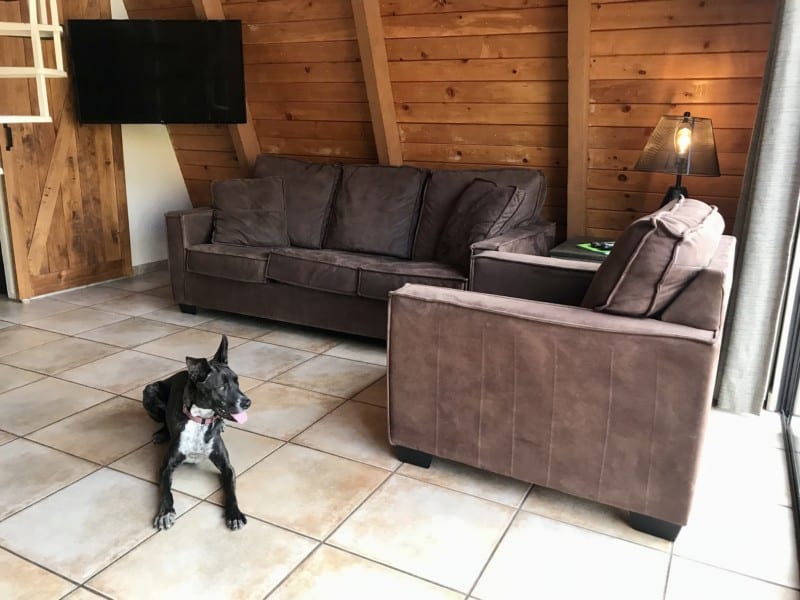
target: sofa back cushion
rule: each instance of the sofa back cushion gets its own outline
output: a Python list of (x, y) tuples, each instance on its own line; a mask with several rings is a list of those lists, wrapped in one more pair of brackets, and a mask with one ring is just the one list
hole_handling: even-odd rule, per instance
[(436, 260), (460, 269), (462, 273), (468, 273), (471, 253), (471, 244), (498, 235), (506, 230), (512, 218), (519, 210), (524, 201), (525, 193), (515, 186), (500, 186), (493, 182), (484, 179), (476, 178), (464, 191), (456, 202), (438, 241), (435, 256)]
[(221, 244), (264, 247), (285, 246), (289, 245), (283, 184), (280, 178), (271, 177), (259, 179), (235, 179), (212, 182), (212, 196), (213, 220), (212, 243)]
[(368, 165), (344, 165), (340, 188), (335, 200), (324, 244), (326, 248), (391, 256), (410, 259), (413, 237), (418, 217), (422, 191), (427, 175), (425, 170), (412, 167), (395, 167)]
[(510, 229), (523, 221), (539, 216), (543, 204), (546, 188), (544, 176), (541, 171), (534, 169), (505, 168), (486, 170), (438, 170), (433, 172), (426, 187), (413, 250), (413, 260), (434, 260), (439, 239), (457, 200), (474, 179), (479, 178), (491, 181), (500, 186), (514, 185), (525, 193), (521, 206), (508, 225)]
[(670, 304), (699, 272), (708, 266), (716, 251), (723, 234), (724, 222), (716, 208), (697, 200), (682, 198), (668, 204), (658, 211), (632, 223), (618, 239), (612, 251), (599, 268), (588, 289), (582, 305), (599, 311), (635, 317), (647, 317), (655, 315)]
[(286, 198), (288, 232), (292, 246), (321, 249), (332, 203), (341, 173), (340, 165), (308, 162), (274, 155), (262, 154), (256, 160), (254, 176), (258, 178), (270, 176), (277, 176), (283, 178)]

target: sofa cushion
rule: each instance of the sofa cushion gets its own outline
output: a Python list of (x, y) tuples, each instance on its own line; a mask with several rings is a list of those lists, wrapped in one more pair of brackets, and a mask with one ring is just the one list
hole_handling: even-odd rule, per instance
[(525, 193), (514, 186), (499, 186), (492, 181), (476, 178), (463, 192), (453, 207), (452, 212), (440, 236), (436, 251), (436, 260), (461, 269), (463, 273), (468, 273), (471, 251), (471, 244), (496, 236), (508, 229), (512, 218), (520, 209)]
[(312, 248), (321, 248), (327, 222), (341, 172), (339, 165), (308, 162), (279, 156), (263, 154), (257, 158), (254, 173), (255, 177), (279, 176), (284, 180), (289, 240), (293, 246)]
[(271, 254), (266, 278), (273, 280), (302, 287), (343, 294), (357, 295), (359, 270), (362, 266), (386, 261), (388, 257), (383, 257), (331, 250), (318, 250), (295, 248), (274, 249)]
[(343, 169), (342, 184), (335, 200), (325, 243), (326, 248), (368, 253), (405, 258), (410, 258), (414, 232), (418, 216), (422, 190), (427, 175), (426, 171), (411, 167), (393, 167), (369, 165), (345, 165)]
[(414, 244), (413, 253), (414, 260), (430, 260), (434, 259), (439, 238), (456, 202), (466, 188), (476, 177), (492, 181), (501, 186), (513, 185), (524, 191), (525, 196), (519, 210), (508, 226), (513, 227), (524, 221), (538, 216), (543, 205), (546, 188), (544, 176), (541, 171), (533, 169), (505, 168), (481, 170), (434, 170), (426, 187)]
[(287, 230), (283, 183), (280, 178), (271, 177), (259, 179), (233, 179), (213, 182), (211, 203), (214, 210), (213, 221), (212, 243), (265, 247), (270, 246), (285, 246), (289, 244)]
[(186, 271), (193, 273), (239, 281), (260, 283), (265, 281), (267, 264), (269, 259), (270, 249), (264, 248), (217, 244), (200, 244), (191, 246), (186, 249)]
[(407, 283), (411, 283), (459, 289), (466, 289), (467, 279), (455, 268), (435, 262), (392, 261), (368, 266), (362, 266), (359, 279), (358, 295), (369, 298), (387, 300), (391, 291), (398, 289)]
[(700, 271), (706, 268), (713, 257), (723, 234), (724, 222), (716, 208), (697, 200), (682, 198), (668, 204), (658, 211), (634, 222), (623, 232), (609, 255), (597, 270), (581, 305), (600, 311), (635, 317), (646, 317), (654, 315), (666, 307)]

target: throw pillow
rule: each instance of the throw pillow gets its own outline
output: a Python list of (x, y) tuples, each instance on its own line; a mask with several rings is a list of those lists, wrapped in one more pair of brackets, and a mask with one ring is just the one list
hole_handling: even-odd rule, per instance
[(599, 311), (635, 317), (650, 317), (666, 308), (699, 272), (707, 267), (717, 249), (724, 230), (724, 222), (716, 207), (697, 200), (682, 197), (650, 215), (638, 219), (625, 230), (617, 241), (612, 251), (598, 269), (581, 304)]
[(214, 213), (212, 243), (265, 247), (289, 245), (286, 220), (286, 213), (282, 179), (275, 177), (254, 179), (237, 179), (212, 182), (212, 206)]
[(504, 232), (523, 202), (525, 196), (524, 191), (514, 186), (499, 186), (492, 181), (476, 178), (463, 191), (447, 221), (437, 244), (435, 257), (437, 261), (457, 267), (465, 273), (469, 271), (472, 244), (498, 235)]

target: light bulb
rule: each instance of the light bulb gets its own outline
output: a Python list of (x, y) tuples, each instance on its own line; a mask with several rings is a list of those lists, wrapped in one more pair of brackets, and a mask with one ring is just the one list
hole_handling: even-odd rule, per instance
[(675, 143), (676, 152), (682, 155), (687, 153), (692, 141), (692, 128), (688, 125), (683, 125), (676, 130)]

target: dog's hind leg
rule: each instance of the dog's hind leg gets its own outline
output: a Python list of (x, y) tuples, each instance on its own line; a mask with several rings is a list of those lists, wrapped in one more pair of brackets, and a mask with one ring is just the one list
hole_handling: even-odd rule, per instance
[(227, 526), (233, 530), (241, 529), (247, 522), (246, 516), (239, 509), (235, 491), (235, 473), (230, 461), (227, 450), (221, 438), (217, 437), (209, 457), (212, 462), (220, 471), (225, 496), (224, 501), (225, 505), (224, 514)]
[(162, 443), (167, 441), (170, 437), (166, 422), (166, 407), (169, 395), (169, 386), (164, 382), (156, 382), (148, 385), (144, 388), (143, 395), (143, 405), (149, 416), (155, 421), (160, 423), (164, 423), (163, 427), (153, 434), (152, 439), (154, 443)]

